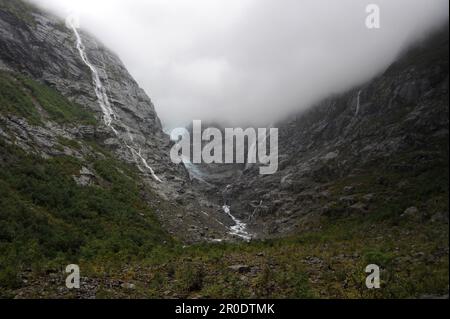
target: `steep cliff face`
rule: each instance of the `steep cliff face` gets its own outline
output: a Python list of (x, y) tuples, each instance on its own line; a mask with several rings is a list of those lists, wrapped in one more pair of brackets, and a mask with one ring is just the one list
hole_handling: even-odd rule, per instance
[[(139, 178), (155, 192), (170, 208), (156, 212), (170, 231), (189, 241), (228, 238), (229, 228), (237, 222), (223, 211), (224, 197), (230, 202), (233, 213), (250, 225), (255, 234), (262, 237), (286, 234), (315, 224), (325, 215), (354, 212), (366, 215), (379, 208), (373, 201), (378, 186), (384, 189), (378, 197), (378, 204), (390, 199), (396, 202), (403, 201), (396, 214), (412, 205), (427, 206), (423, 197), (417, 200), (397, 199), (408, 193), (423, 191), (406, 187), (399, 189), (373, 180), (375, 175), (390, 174), (390, 183), (417, 184), (421, 171), (431, 174), (448, 161), (448, 92), (448, 31), (443, 31), (421, 46), (410, 51), (382, 75), (363, 86), (341, 95), (330, 98), (290, 121), (280, 122), (280, 170), (272, 176), (260, 176), (257, 167), (222, 166), (206, 165), (191, 168), (203, 171), (205, 181), (192, 180), (184, 167), (173, 165), (169, 157), (170, 140), (163, 132), (152, 102), (130, 75), (118, 57), (90, 35), (51, 15), (40, 11), (20, 1), (0, 1), (0, 67), (5, 94), (14, 89), (29, 100), (30, 108), (12, 107), (10, 101), (2, 105), (0, 133), (4, 141), (47, 158), (58, 156), (71, 156), (83, 159), (95, 178), (96, 173), (87, 159), (96, 152), (84, 141), (90, 141), (110, 151), (119, 159), (139, 169)], [(77, 182), (91, 181), (80, 173)], [(439, 207), (445, 214), (447, 204), (441, 203)], [(423, 207), (427, 214), (441, 214)], [(63, 109), (55, 109), (54, 104), (59, 104)], [(445, 192), (443, 186), (435, 192)], [(438, 180), (445, 182), (445, 175)], [(72, 146), (80, 142), (82, 147)]]
[[(88, 145), (89, 141), (112, 152), (116, 158), (139, 169), (139, 179), (160, 198), (149, 202), (167, 202), (169, 207), (155, 210), (164, 225), (177, 236), (188, 241), (197, 241), (203, 239), (226, 239), (227, 227), (223, 224), (232, 224), (231, 219), (223, 214), (219, 207), (211, 204), (195, 191), (184, 167), (173, 165), (169, 157), (171, 144), (168, 136), (162, 132), (161, 124), (150, 99), (130, 75), (118, 57), (93, 37), (56, 17), (41, 11), (21, 1), (0, 1), (0, 68), (2, 79), (26, 98), (30, 99), (31, 106), (27, 112), (20, 112), (22, 104), (15, 108), (6, 100), (0, 112), (2, 125), (0, 132), (4, 141), (47, 158), (58, 156), (73, 156), (86, 161), (85, 165), (96, 178), (96, 171), (89, 164), (89, 157), (95, 155), (94, 149)], [(86, 118), (63, 117), (66, 112), (77, 114), (84, 111)], [(4, 86), (3, 91), (5, 96), (11, 91)], [(64, 145), (60, 142), (62, 138), (71, 142)], [(69, 146), (80, 143), (80, 147)]]
[[(28, 74), (32, 78), (41, 82), (55, 89), (70, 100), (93, 112), (98, 121), (99, 130), (107, 137), (113, 138), (108, 143), (120, 150), (124, 158), (131, 161), (124, 146), (115, 139), (112, 132), (103, 126), (101, 121), (103, 114), (93, 87), (93, 81), (91, 72), (81, 58), (76, 46), (75, 34), (58, 18), (42, 13), (30, 13), (33, 22), (29, 23), (25, 21), (8, 11), (1, 11), (1, 60), (4, 68), (16, 72)], [(162, 132), (161, 125), (151, 101), (145, 93), (130, 76), (118, 57), (89, 35), (82, 33), (83, 42), (89, 59), (98, 70), (100, 78), (104, 85), (112, 107), (119, 120), (115, 124), (122, 135), (126, 127), (130, 128), (130, 132), (142, 148), (143, 153), (150, 163), (161, 166), (154, 169), (161, 174), (166, 170), (170, 170), (165, 152), (169, 143), (168, 138)]]
[[(19, 0), (0, 0), (0, 297), (17, 298), (131, 298), (309, 298), (313, 297), (334, 298), (401, 298), (448, 295), (448, 28), (404, 55), (383, 74), (361, 87), (323, 101), (309, 110), (275, 126), (280, 128), (280, 169), (275, 175), (260, 176), (257, 165), (196, 165), (174, 166), (168, 157), (171, 142), (164, 133), (151, 101), (128, 73), (118, 57), (90, 35)], [(364, 268), (373, 262), (383, 268), (383, 289), (364, 290)], [(65, 266), (74, 262), (81, 265), (83, 274), (81, 290), (65, 289)], [(243, 245), (231, 243), (184, 246), (186, 243), (246, 239), (250, 236), (264, 239)]]
[(228, 194), (233, 212), (261, 237), (281, 236), (315, 228), (336, 218), (354, 217), (368, 220), (385, 219), (399, 219), (408, 208), (417, 208), (419, 220), (435, 220), (448, 221), (448, 41), (448, 26), (444, 26), (442, 30), (408, 51), (382, 74), (365, 85), (338, 96), (333, 96), (289, 120), (276, 124), (280, 129), (279, 145), (280, 169), (275, 175), (261, 176), (256, 166), (243, 170), (239, 178), (230, 178), (216, 170), (222, 177), (222, 183), (231, 184)]

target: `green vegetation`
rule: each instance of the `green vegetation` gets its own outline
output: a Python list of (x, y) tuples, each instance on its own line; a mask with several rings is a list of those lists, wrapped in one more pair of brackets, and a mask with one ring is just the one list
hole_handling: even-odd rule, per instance
[[(109, 282), (100, 284), (96, 297), (107, 298), (292, 298), (409, 298), (432, 294), (437, 296), (448, 294), (448, 255), (444, 254), (448, 246), (448, 229), (443, 225), (421, 225), (404, 223), (398, 226), (386, 224), (372, 225), (344, 219), (333, 225), (329, 225), (320, 230), (284, 239), (253, 242), (249, 244), (199, 244), (185, 248), (177, 247), (160, 251), (164, 258), (149, 257), (112, 268), (97, 264), (83, 264), (84, 274), (101, 282), (105, 273), (109, 274)], [(368, 290), (365, 285), (366, 274), (364, 270), (369, 263), (380, 264), (382, 289), (378, 290)], [(118, 279), (136, 284), (136, 290), (109, 289), (109, 283)], [(41, 292), (36, 284), (35, 296), (55, 296), (57, 287)], [(249, 270), (241, 273), (228, 268), (237, 264), (248, 265)], [(66, 297), (73, 296), (69, 291)]]
[[(374, 223), (386, 221), (394, 224), (400, 221), (402, 215), (406, 209), (413, 206), (426, 213), (425, 219), (429, 218), (436, 214), (449, 211), (449, 183), (448, 179), (449, 173), (449, 154), (445, 150), (448, 144), (448, 140), (443, 140), (435, 145), (428, 145), (428, 149), (423, 149), (419, 151), (408, 150), (403, 153), (385, 160), (381, 160), (367, 164), (361, 168), (361, 174), (348, 176), (334, 182), (330, 190), (336, 200), (345, 193), (344, 188), (350, 185), (355, 185), (355, 190), (352, 195), (355, 201), (366, 202), (364, 196), (372, 193), (373, 197), (370, 201), (370, 209), (371, 213), (364, 217)], [(339, 216), (346, 208), (337, 202), (334, 212)], [(429, 159), (424, 162), (423, 158)]]
[(40, 118), (39, 114), (34, 104), (31, 96), (25, 92), (25, 91), (19, 80), (15, 78), (12, 74), (0, 70), (0, 112), (8, 114), (14, 114), (21, 117), (27, 118), (31, 122), (35, 124), (39, 122)]
[[(65, 123), (95, 125), (96, 120), (92, 113), (81, 106), (71, 102), (56, 91), (48, 86), (33, 80), (23, 75), (0, 71), (0, 112), (8, 114), (13, 114), (28, 119), (31, 123), (36, 124), (41, 123), (43, 118), (47, 118), (61, 124)], [(42, 111), (38, 110), (40, 106)]]
[[(399, 174), (395, 170), (385, 170), (379, 176), (363, 175), (338, 180), (331, 189), (339, 195), (346, 185), (358, 185), (361, 197), (370, 190), (377, 194), (370, 205), (375, 213), (367, 215), (352, 215), (336, 213), (323, 218), (321, 226), (288, 238), (241, 243), (201, 244), (184, 247), (170, 238), (161, 228), (154, 213), (139, 195), (144, 191), (135, 168), (118, 161), (105, 149), (93, 141), (72, 142), (60, 137), (60, 144), (76, 149), (82, 144), (103, 156), (92, 156), (84, 161), (68, 157), (60, 157), (45, 160), (0, 142), (0, 293), (0, 297), (12, 297), (24, 286), (27, 297), (76, 297), (77, 292), (57, 290), (64, 285), (64, 266), (74, 262), (81, 266), (82, 274), (99, 284), (95, 293), (98, 298), (197, 298), (406, 298), (427, 295), (443, 295), (448, 293), (448, 225), (440, 222), (418, 222), (400, 217), (408, 202), (432, 213), (448, 209), (446, 176), (445, 159), (437, 159), (433, 170), (417, 170)], [(382, 268), (382, 289), (370, 290), (365, 287), (365, 267), (373, 262)], [(72, 178), (85, 165), (96, 173), (98, 180), (93, 186), (79, 187)], [(135, 289), (122, 288), (117, 282), (135, 283)], [(244, 273), (229, 268), (233, 265), (247, 265)], [(406, 192), (394, 191), (405, 178)], [(431, 202), (419, 206), (421, 196), (429, 198)], [(48, 285), (49, 276), (58, 280)], [(29, 281), (23, 284), (23, 276)]]
[(78, 123), (95, 125), (97, 122), (93, 115), (81, 106), (71, 102), (60, 94), (55, 90), (45, 85), (25, 77), (21, 76), (20, 79), (25, 88), (27, 88), (32, 95), (48, 114), (49, 118), (59, 123)]
[(96, 260), (102, 264), (125, 262), (150, 255), (152, 250), (165, 243), (171, 244), (171, 240), (161, 228), (154, 214), (139, 197), (140, 187), (133, 179), (123, 173), (124, 169), (130, 172), (132, 168), (125, 168), (123, 164), (110, 159), (95, 162), (94, 166), (106, 181), (103, 186), (81, 187), (74, 182), (72, 175), (77, 175), (84, 163), (73, 158), (63, 157), (45, 160), (37, 156), (27, 154), (17, 148), (0, 143), (1, 151), (0, 165), (0, 286), (10, 288), (16, 287), (19, 274), (29, 268), (39, 274), (43, 269), (60, 269), (64, 263), (81, 262), (85, 260)]
[[(87, 147), (94, 151), (85, 160), (64, 156), (46, 159), (25, 152), (0, 140), (0, 297), (14, 297), (21, 288), (27, 297), (75, 297), (77, 292), (60, 291), (64, 284), (64, 266), (75, 262), (81, 266), (82, 274), (99, 284), (95, 293), (98, 298), (140, 297), (145, 298), (199, 297), (210, 298), (404, 298), (448, 294), (448, 225), (442, 222), (431, 222), (432, 215), (448, 211), (448, 139), (420, 151), (408, 150), (398, 157), (367, 164), (358, 175), (334, 178), (329, 188), (331, 198), (323, 199), (323, 205), (333, 203), (320, 221), (320, 226), (288, 238), (241, 243), (199, 244), (186, 247), (172, 239), (162, 228), (155, 215), (155, 209), (167, 209), (157, 196), (141, 182), (136, 169), (119, 161), (95, 141), (72, 140), (59, 136), (58, 145), (77, 150)], [(94, 117), (80, 106), (72, 103), (47, 86), (20, 75), (0, 71), (0, 113), (18, 115), (37, 125), (48, 119), (61, 123), (83, 123), (96, 125)], [(351, 214), (339, 200), (349, 185), (355, 186), (354, 201), (366, 202), (365, 195), (373, 194), (367, 213)], [(382, 268), (382, 290), (368, 290), (365, 286), (365, 267), (373, 262)], [(86, 187), (78, 186), (73, 179), (83, 166), (95, 171), (97, 181)], [(428, 215), (416, 220), (401, 217), (403, 212), (412, 205)], [(130, 290), (121, 288), (121, 282), (133, 282), (137, 288)], [(234, 265), (247, 265), (242, 273), (229, 268)], [(146, 201), (140, 196), (146, 193)]]
[(72, 149), (79, 150), (81, 149), (81, 145), (79, 141), (68, 139), (64, 137), (60, 136), (58, 136), (58, 140), (59, 144), (70, 148)]
[[(344, 218), (333, 224), (326, 225), (323, 229), (284, 239), (254, 242), (249, 244), (236, 244), (196, 245), (174, 253), (167, 263), (158, 266), (150, 265), (146, 269), (144, 261), (139, 267), (141, 274), (137, 273), (129, 279), (141, 284), (142, 289), (136, 295), (164, 297), (164, 291), (172, 292), (167, 297), (244, 298), (310, 298), (314, 297), (327, 298), (400, 298), (417, 297), (427, 294), (442, 295), (448, 293), (448, 255), (444, 254), (448, 246), (448, 230), (446, 225), (419, 225), (405, 222), (397, 226), (386, 223), (376, 224), (366, 223), (361, 219)], [(382, 290), (368, 290), (365, 286), (365, 267), (370, 263), (378, 264), (382, 269)], [(227, 268), (237, 264), (249, 265), (251, 271), (241, 274)], [(147, 274), (149, 278), (141, 278)]]

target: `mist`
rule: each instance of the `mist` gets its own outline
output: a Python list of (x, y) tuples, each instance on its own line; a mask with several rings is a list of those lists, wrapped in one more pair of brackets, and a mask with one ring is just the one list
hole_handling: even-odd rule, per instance
[[(367, 81), (384, 70), (412, 43), (419, 40), (448, 20), (448, 0), (282, 0), (122, 0), (29, 0), (63, 17), (69, 14), (78, 14), (82, 28), (90, 32), (119, 55), (130, 72), (153, 100), (159, 116), (167, 129), (184, 126), (196, 119), (211, 122), (222, 122), (237, 126), (250, 124), (263, 127), (292, 113), (303, 110), (331, 94), (342, 92)], [(366, 28), (366, 6), (372, 3), (380, 6), (381, 29)]]

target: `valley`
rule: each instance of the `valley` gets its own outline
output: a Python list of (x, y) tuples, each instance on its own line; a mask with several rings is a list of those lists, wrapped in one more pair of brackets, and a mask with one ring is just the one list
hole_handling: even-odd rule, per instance
[[(87, 32), (20, 0), (0, 0), (0, 298), (166, 298), (448, 298), (448, 257), (449, 251), (448, 176), (448, 24), (406, 51), (385, 71), (364, 84), (328, 98), (269, 127), (279, 128), (278, 165), (274, 174), (260, 174), (267, 164), (250, 160), (256, 144), (247, 143), (243, 152), (244, 163), (203, 163), (183, 157), (177, 165), (170, 158), (174, 143), (164, 132), (152, 101), (128, 72), (118, 56)], [(69, 264), (80, 265), (81, 289), (66, 289), (64, 268)], [(367, 289), (365, 268), (371, 263), (381, 267), (381, 289)]]

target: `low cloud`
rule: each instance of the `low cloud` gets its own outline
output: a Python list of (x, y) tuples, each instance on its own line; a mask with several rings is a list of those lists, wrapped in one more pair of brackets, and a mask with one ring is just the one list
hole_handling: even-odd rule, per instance
[[(302, 0), (170, 0), (31, 0), (62, 15), (74, 12), (79, 14), (81, 25), (99, 38), (120, 56), (132, 74), (153, 100), (159, 115), (167, 128), (185, 125), (195, 119), (224, 122), (235, 125), (251, 124), (265, 126), (292, 113), (306, 108), (328, 95), (343, 91), (368, 80), (383, 70), (409, 45), (448, 20), (448, 0)], [(378, 4), (381, 10), (381, 28), (373, 31), (366, 28), (366, 6), (371, 3)]]

